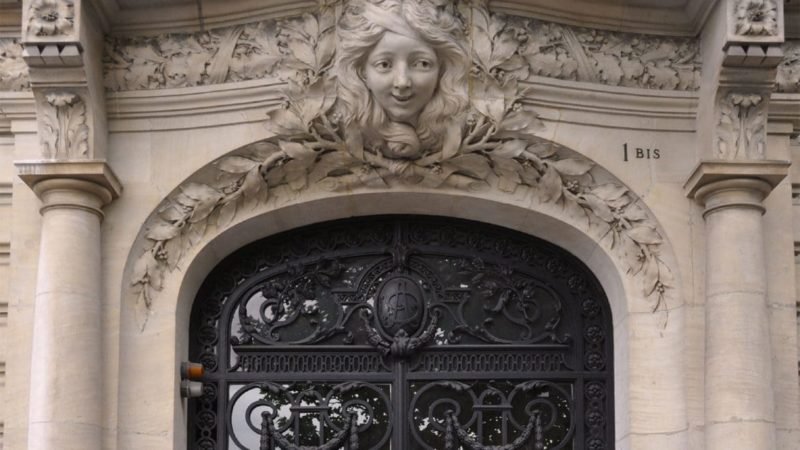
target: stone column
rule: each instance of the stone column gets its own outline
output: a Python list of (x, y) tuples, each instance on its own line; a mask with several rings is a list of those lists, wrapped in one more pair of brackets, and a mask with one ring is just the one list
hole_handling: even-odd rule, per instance
[(717, 162), (701, 164), (687, 184), (689, 194), (705, 207), (704, 213), (706, 237), (705, 372), (705, 439), (707, 450), (750, 449), (775, 449), (775, 417), (769, 320), (766, 297), (767, 292), (762, 217), (765, 211), (763, 201), (773, 188), (786, 174), (788, 163), (771, 161), (752, 162)]
[[(101, 184), (89, 177), (64, 177), (38, 176), (27, 173), (20, 176), (30, 184), (41, 201), (42, 227), (35, 304), (30, 389), (30, 413), (28, 421), (28, 449), (60, 449), (89, 450), (102, 448), (103, 404), (102, 298), (101, 235), (102, 207), (119, 194), (119, 185), (111, 175)], [(22, 172), (34, 166), (34, 171), (54, 168), (52, 163), (45, 166), (18, 164)]]

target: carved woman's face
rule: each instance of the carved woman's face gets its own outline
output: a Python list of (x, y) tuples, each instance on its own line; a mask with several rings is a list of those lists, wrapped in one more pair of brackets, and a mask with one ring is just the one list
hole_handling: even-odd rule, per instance
[(439, 60), (435, 51), (423, 41), (392, 32), (386, 32), (368, 56), (364, 70), (365, 83), (377, 102), (384, 110), (391, 120), (416, 125), (417, 116), (432, 97), (437, 87), (439, 75)]

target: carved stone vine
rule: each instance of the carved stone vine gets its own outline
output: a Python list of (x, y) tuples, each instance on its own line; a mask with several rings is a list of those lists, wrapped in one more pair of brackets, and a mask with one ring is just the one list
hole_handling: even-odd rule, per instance
[(778, 6), (774, 0), (738, 0), (735, 10), (735, 29), (737, 35), (748, 36), (776, 36), (778, 32), (777, 12)]
[[(514, 51), (519, 46), (518, 57), (496, 69), (515, 73), (518, 80), (526, 80), (532, 75), (621, 86), (652, 89), (692, 91), (699, 89), (700, 65), (699, 43), (695, 40), (603, 31), (494, 14), (489, 14), (493, 23), (488, 42), (501, 49)], [(263, 78), (273, 75), (272, 69), (288, 49), (277, 45), (278, 33), (275, 22), (270, 21), (189, 34), (165, 34), (154, 37), (130, 37), (108, 38), (105, 60), (105, 80), (107, 89), (114, 91), (194, 86)]]
[(89, 128), (86, 122), (86, 106), (79, 95), (69, 92), (51, 92), (44, 95), (44, 103), (41, 108), (41, 115), (40, 130), (43, 153), (44, 158), (59, 159), (78, 158), (85, 157), (88, 151)]
[[(339, 77), (348, 56), (334, 54), (335, 40), (347, 35), (349, 29), (336, 31), (335, 10), (328, 8), (279, 25), (279, 44), (285, 51), (279, 64), (289, 80), (285, 104), (269, 113), (267, 126), (276, 136), (250, 145), (216, 161), (207, 173), (181, 185), (179, 191), (165, 200), (146, 224), (146, 245), (134, 266), (130, 281), (141, 304), (148, 308), (162, 286), (165, 273), (176, 269), (184, 255), (203, 238), (209, 224), (224, 230), (239, 213), (279, 197), (289, 198), (304, 190), (347, 191), (358, 188), (386, 189), (399, 185), (475, 191), (489, 189), (504, 193), (527, 192), (544, 204), (556, 206), (613, 250), (631, 275), (640, 277), (644, 294), (654, 299), (654, 309), (664, 306), (666, 292), (672, 284), (672, 274), (660, 256), (663, 239), (654, 220), (634, 194), (588, 160), (563, 147), (537, 136), (543, 125), (526, 101), (532, 93), (518, 81), (528, 76), (528, 68), (524, 63), (529, 41), (516, 25), (489, 13), (483, 3), (459, 4), (456, 11), (451, 4), (431, 0), (415, 3), (437, 11), (415, 17), (471, 17), (468, 28), (470, 54), (462, 54), (472, 68), (468, 80), (451, 81), (454, 95), (464, 95), (462, 110), (431, 121), (442, 126), (426, 148), (422, 118), (416, 130), (405, 124), (393, 123), (385, 135), (381, 125), (360, 125), (353, 120), (350, 105), (363, 103), (356, 99), (343, 105)], [(360, 20), (362, 11), (350, 10), (350, 21)]]
[(790, 93), (795, 93), (800, 92), (800, 41), (796, 40), (787, 41), (783, 44), (782, 48), (784, 55), (784, 59), (778, 67), (776, 77), (776, 88), (777, 92)]
[(719, 116), (716, 130), (717, 156), (722, 159), (764, 159), (766, 128), (765, 100), (761, 94), (732, 92), (721, 97), (718, 103)]
[(263, 78), (270, 75), (281, 56), (277, 45), (274, 23), (264, 22), (191, 34), (165, 34), (154, 37), (107, 38), (104, 60), (105, 84), (107, 89), (113, 91), (183, 87), (213, 84)]
[(0, 39), (0, 91), (21, 91), (30, 89), (30, 81), (28, 73), (28, 67), (22, 58), (22, 46), (17, 39)]
[(74, 29), (74, 7), (73, 0), (33, 0), (28, 11), (28, 20), (27, 35), (33, 37), (38, 37), (68, 35), (72, 33)]

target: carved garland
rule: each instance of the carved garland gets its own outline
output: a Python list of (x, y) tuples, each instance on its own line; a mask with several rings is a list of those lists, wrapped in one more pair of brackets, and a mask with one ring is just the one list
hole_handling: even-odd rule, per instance
[(795, 93), (800, 92), (800, 41), (796, 40), (787, 41), (781, 46), (784, 54), (784, 58), (782, 62), (778, 67), (776, 77), (777, 92), (790, 93)]
[(363, 143), (361, 134), (345, 128), (336, 110), (337, 88), (333, 75), (335, 18), (332, 8), (281, 24), (281, 45), (288, 50), (280, 65), (292, 73), (285, 105), (269, 113), (268, 126), (278, 137), (255, 143), (215, 162), (215, 183), (188, 182), (162, 204), (156, 216), (151, 218), (145, 234), (147, 246), (132, 268), (131, 283), (141, 305), (149, 309), (162, 285), (166, 272), (176, 269), (183, 256), (202, 239), (210, 223), (221, 229), (229, 225), (238, 213), (271, 199), (315, 186), (337, 191), (359, 187), (384, 188), (399, 184), (436, 188), (476, 189), (491, 188), (508, 193), (527, 189), (543, 202), (562, 207), (570, 216), (584, 220), (586, 229), (597, 233), (618, 255), (630, 274), (640, 277), (644, 294), (654, 299), (653, 311), (665, 306), (665, 295), (672, 283), (672, 274), (659, 255), (663, 239), (652, 219), (633, 193), (622, 185), (595, 181), (600, 173), (593, 163), (581, 157), (568, 155), (569, 150), (535, 136), (542, 123), (523, 101), (530, 92), (521, 86), (513, 69), (522, 58), (523, 45), (511, 25), (498, 21), (481, 5), (462, 6), (473, 20), (469, 32), (472, 42), (471, 94), (465, 129), (448, 131), (441, 148), (415, 159), (394, 159)]

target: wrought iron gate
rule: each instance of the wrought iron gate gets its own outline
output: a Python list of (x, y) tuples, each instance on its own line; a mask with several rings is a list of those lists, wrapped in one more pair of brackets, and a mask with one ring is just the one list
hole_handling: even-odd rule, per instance
[(217, 267), (200, 290), (191, 317), (190, 358), (205, 365), (204, 396), (190, 401), (189, 447), (201, 449), (507, 449), (613, 449), (613, 412), (611, 318), (603, 291), (585, 266), (566, 252), (530, 236), (479, 223), (429, 217), (387, 216), (335, 222), (296, 230), (262, 240), (237, 251)]

